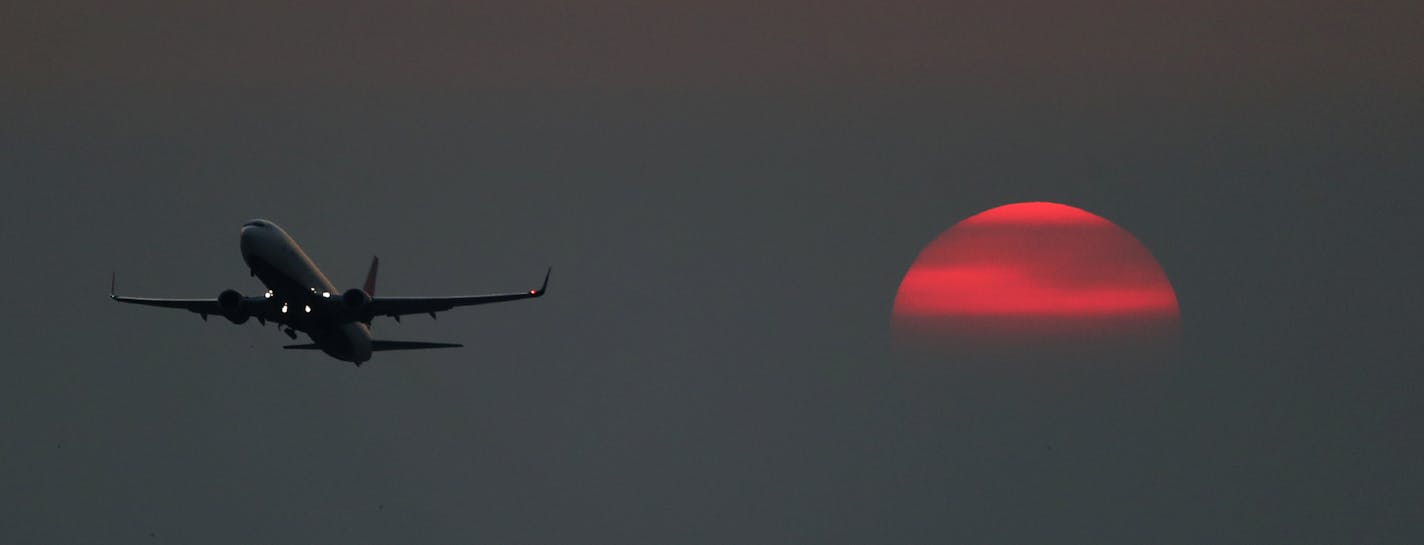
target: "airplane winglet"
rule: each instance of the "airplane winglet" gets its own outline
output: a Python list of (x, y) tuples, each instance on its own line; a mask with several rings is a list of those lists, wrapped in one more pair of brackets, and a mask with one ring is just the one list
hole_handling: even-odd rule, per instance
[(531, 295), (536, 297), (544, 295), (546, 293), (549, 280), (552, 270), (551, 265), (546, 271), (546, 275), (544, 279), (540, 288), (536, 290), (531, 290)]
[(111, 271), (111, 287), (109, 295), (110, 295), (111, 299), (116, 299), (116, 272)]

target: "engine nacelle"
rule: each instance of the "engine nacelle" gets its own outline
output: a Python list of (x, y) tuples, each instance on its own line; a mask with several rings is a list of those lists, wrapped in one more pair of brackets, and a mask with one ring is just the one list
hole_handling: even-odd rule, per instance
[(244, 308), (244, 298), (241, 293), (233, 289), (227, 289), (220, 293), (217, 299), (218, 305), (223, 311), (224, 317), (235, 324), (242, 324), (249, 320), (249, 316)]
[(362, 309), (371, 302), (371, 296), (363, 290), (359, 288), (352, 288), (345, 291), (342, 295), (342, 301), (344, 306), (349, 310), (355, 311)]

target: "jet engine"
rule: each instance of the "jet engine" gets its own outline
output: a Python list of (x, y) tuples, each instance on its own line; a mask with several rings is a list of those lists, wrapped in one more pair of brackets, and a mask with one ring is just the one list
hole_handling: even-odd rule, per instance
[(235, 324), (242, 324), (249, 320), (249, 316), (244, 307), (244, 298), (241, 293), (233, 289), (227, 289), (220, 293), (217, 299), (219, 307), (223, 310), (224, 317)]
[(352, 288), (345, 291), (342, 295), (342, 302), (348, 310), (357, 311), (362, 309), (371, 302), (371, 297), (363, 290), (359, 288)]

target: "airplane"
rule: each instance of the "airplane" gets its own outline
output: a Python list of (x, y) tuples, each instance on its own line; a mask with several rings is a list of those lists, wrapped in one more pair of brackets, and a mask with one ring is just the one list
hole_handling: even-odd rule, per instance
[(402, 315), (428, 314), (434, 319), (437, 313), (457, 307), (541, 297), (546, 293), (552, 267), (547, 270), (541, 287), (522, 292), (461, 296), (429, 297), (379, 297), (374, 294), (379, 258), (373, 257), (363, 287), (339, 292), (289, 234), (273, 222), (256, 218), (243, 225), (240, 236), (240, 252), (252, 275), (269, 289), (261, 296), (245, 296), (233, 289), (224, 290), (214, 299), (171, 299), (120, 296), (116, 294), (116, 274), (111, 280), (110, 298), (117, 302), (160, 307), (184, 309), (198, 314), (206, 321), (209, 315), (223, 316), (234, 324), (242, 324), (254, 317), (263, 325), (272, 320), (291, 339), (296, 340), (298, 331), (308, 334), (312, 343), (288, 345), (282, 348), (300, 350), (319, 350), (336, 359), (360, 365), (370, 359), (373, 352), (461, 347), (461, 344), (373, 339), (370, 328), (373, 317), (388, 316), (399, 322)]

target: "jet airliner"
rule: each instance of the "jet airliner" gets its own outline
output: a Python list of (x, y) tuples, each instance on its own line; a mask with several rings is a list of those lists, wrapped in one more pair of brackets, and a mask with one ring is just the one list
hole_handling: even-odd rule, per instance
[(427, 297), (377, 297), (374, 290), (379, 259), (373, 257), (363, 288), (352, 288), (340, 293), (289, 234), (273, 222), (255, 218), (241, 228), (240, 250), (252, 276), (257, 277), (269, 290), (261, 296), (245, 296), (233, 289), (224, 290), (214, 299), (171, 299), (118, 296), (111, 278), (111, 299), (123, 303), (183, 309), (199, 314), (205, 321), (209, 315), (220, 315), (237, 325), (254, 318), (264, 325), (269, 321), (275, 322), (287, 336), (295, 340), (299, 331), (308, 334), (312, 343), (283, 346), (287, 349), (320, 350), (337, 359), (360, 365), (378, 351), (461, 347), (460, 344), (372, 339), (370, 325), (374, 317), (387, 316), (399, 320), (403, 314), (429, 314), (433, 319), (436, 313), (458, 307), (540, 297), (546, 293), (551, 268), (539, 288), (521, 292), (463, 296)]

